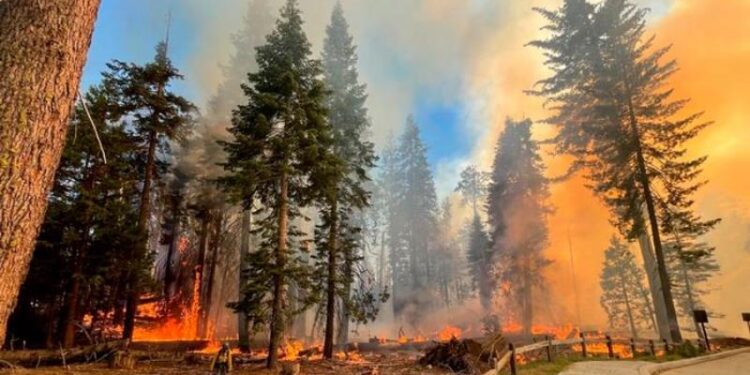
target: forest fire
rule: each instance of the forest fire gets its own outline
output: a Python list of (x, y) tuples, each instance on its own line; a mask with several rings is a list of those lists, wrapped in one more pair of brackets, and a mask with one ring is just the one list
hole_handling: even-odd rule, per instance
[[(204, 373), (208, 359), (220, 374), (235, 362), (242, 372), (293, 366), (297, 373), (334, 374), (478, 373), (536, 361), (617, 359), (670, 360), (728, 348), (725, 335), (746, 335), (743, 278), (750, 266), (744, 253), (750, 219), (749, 180), (730, 174), (749, 163), (746, 92), (750, 28), (742, 22), (750, 13), (750, 0), (626, 0), (540, 0), (541, 10), (521, 1), (461, 3), (413, 1), (399, 8), (354, 1), (325, 10), (318, 0), (248, 1), (245, 19), (234, 5), (219, 8), (192, 0), (175, 13), (177, 40), (198, 37), (174, 55), (168, 38), (158, 41), (152, 61), (143, 60), (143, 46), (117, 44), (120, 28), (157, 29), (140, 4), (120, 7), (127, 17), (114, 15), (97, 1), (56, 0), (59, 6), (0, 1), (0, 51), (24, 57), (0, 62), (0, 302), (0, 335), (1, 367), (92, 365), (134, 373)], [(170, 36), (172, 13), (157, 3), (148, 14), (168, 14), (165, 36)], [(442, 42), (439, 49), (423, 46), (422, 33)], [(684, 39), (691, 24), (700, 24), (700, 38)], [(688, 323), (710, 318), (709, 333)], [(685, 341), (696, 333), (703, 339), (700, 349)], [(379, 69), (383, 59), (400, 63)], [(393, 370), (400, 357), (405, 372)], [(166, 370), (150, 371), (160, 361)]]
[(461, 337), (462, 330), (454, 326), (447, 325), (437, 333), (437, 337), (439, 341), (448, 341), (455, 338), (457, 339)]
[[(188, 310), (184, 311), (180, 318), (169, 318), (164, 322), (156, 326), (136, 326), (133, 335), (134, 341), (163, 341), (192, 340), (196, 340), (199, 316), (199, 303), (197, 298), (193, 298), (192, 302)], [(139, 307), (139, 315), (159, 317), (158, 305), (155, 301), (154, 303), (143, 305)], [(196, 280), (193, 289), (193, 295), (198, 296), (200, 289), (200, 283)]]

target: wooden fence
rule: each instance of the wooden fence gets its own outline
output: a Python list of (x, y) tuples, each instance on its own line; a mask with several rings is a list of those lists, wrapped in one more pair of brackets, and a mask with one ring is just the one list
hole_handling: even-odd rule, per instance
[[(635, 358), (639, 350), (655, 357), (660, 349), (665, 353), (669, 352), (673, 345), (664, 339), (658, 341), (641, 339), (637, 340), (633, 339), (614, 339), (607, 335), (603, 337), (586, 337), (582, 332), (578, 338), (563, 340), (553, 340), (548, 337), (543, 341), (536, 342), (532, 344), (517, 348), (511, 343), (505, 355), (496, 361), (495, 368), (483, 375), (499, 375), (508, 366), (512, 375), (516, 375), (517, 371), (518, 361), (517, 356), (529, 353), (543, 351), (543, 356), (547, 361), (552, 362), (556, 353), (556, 347), (571, 347), (580, 346), (580, 354), (585, 358), (590, 355), (587, 345), (596, 344), (602, 344), (606, 345), (608, 358), (615, 358), (614, 345), (626, 345)], [(703, 346), (702, 340), (699, 340), (699, 345)]]

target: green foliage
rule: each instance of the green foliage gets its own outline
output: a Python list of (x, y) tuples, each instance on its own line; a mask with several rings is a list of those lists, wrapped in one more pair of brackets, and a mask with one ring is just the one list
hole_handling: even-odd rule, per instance
[[(366, 99), (366, 86), (358, 82), (356, 49), (340, 4), (334, 7), (324, 43), (322, 62), (325, 83), (330, 92), (326, 99), (328, 110), (328, 121), (333, 137), (332, 153), (335, 160), (329, 165), (322, 197), (319, 203), (321, 220), (315, 231), (316, 252), (315, 256), (316, 293), (325, 301), (331, 278), (336, 290), (335, 294), (343, 303), (345, 319), (350, 319), (355, 322), (364, 323), (375, 318), (380, 301), (384, 301), (384, 295), (376, 296), (373, 291), (374, 283), (372, 277), (363, 265), (362, 210), (369, 206), (371, 195), (364, 185), (370, 181), (369, 172), (375, 162), (374, 146), (367, 138), (370, 126), (365, 105)], [(329, 261), (334, 261), (334, 268), (329, 268)], [(356, 288), (352, 294), (352, 286), (358, 281)]]
[[(13, 334), (27, 340), (30, 346), (55, 344), (64, 327), (56, 325), (72, 293), (77, 293), (79, 302), (74, 320), (78, 321), (87, 313), (101, 322), (107, 322), (106, 318), (117, 306), (117, 301), (124, 298), (124, 290), (118, 287), (125, 272), (139, 272), (145, 279), (150, 268), (150, 259), (134, 259), (127, 256), (127, 251), (143, 240), (137, 229), (137, 205), (139, 193), (137, 186), (140, 176), (137, 164), (138, 139), (121, 120), (121, 115), (113, 104), (112, 93), (102, 86), (94, 86), (84, 95), (107, 155), (107, 165), (101, 159), (99, 147), (84, 110), (80, 105), (75, 108), (67, 141), (49, 200), (49, 207), (40, 234), (27, 280), (24, 284), (11, 327)], [(70, 290), (73, 278), (78, 278), (82, 286), (78, 292)]]
[(432, 305), (434, 301), (435, 262), (434, 253), (437, 246), (434, 242), (437, 226), (438, 207), (433, 177), (427, 161), (426, 148), (420, 136), (418, 127), (411, 115), (407, 120), (405, 128), (396, 145), (385, 158), (384, 172), (389, 182), (388, 236), (390, 252), (390, 268), (392, 273), (394, 314), (405, 318), (409, 323), (414, 324)]
[[(233, 141), (220, 142), (227, 154), (227, 161), (222, 164), (227, 174), (219, 179), (225, 190), (246, 208), (251, 208), (257, 201), (257, 227), (253, 231), (260, 239), (257, 249), (248, 256), (245, 272), (248, 280), (240, 300), (233, 306), (247, 315), (257, 327), (271, 322), (271, 337), (277, 337), (284, 326), (284, 315), (294, 315), (314, 301), (305, 299), (294, 302), (295, 309), (290, 309), (283, 291), (292, 281), (300, 290), (310, 289), (310, 270), (296, 241), (302, 234), (294, 224), (294, 218), (301, 218), (300, 209), (317, 201), (329, 191), (331, 176), (336, 174), (340, 165), (330, 152), (334, 141), (328, 124), (325, 103), (327, 91), (323, 82), (318, 78), (323, 72), (320, 62), (311, 58), (311, 47), (302, 28), (303, 21), (295, 0), (289, 0), (283, 8), (275, 28), (256, 52), (258, 72), (248, 74), (248, 82), (242, 86), (248, 101), (235, 110), (230, 132), (234, 137)], [(273, 303), (280, 300), (283, 311), (273, 316)], [(280, 230), (279, 223), (288, 218), (290, 224), (286, 233)]]
[(696, 347), (688, 340), (687, 340), (682, 343), (675, 346), (673, 350), (678, 355), (683, 358), (693, 358), (699, 356), (701, 353), (700, 349)]

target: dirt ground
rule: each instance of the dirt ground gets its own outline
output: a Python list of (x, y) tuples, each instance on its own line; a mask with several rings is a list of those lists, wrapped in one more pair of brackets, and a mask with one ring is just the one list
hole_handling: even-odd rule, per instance
[[(422, 367), (416, 364), (416, 359), (419, 353), (379, 353), (365, 356), (361, 362), (350, 362), (338, 360), (327, 361), (323, 360), (299, 361), (301, 365), (301, 375), (402, 375), (436, 375), (453, 374), (449, 371)], [(61, 367), (53, 367), (34, 369), (18, 369), (14, 370), (4, 369), (0, 370), (0, 374), (37, 375), (69, 374), (74, 375), (110, 375), (125, 374), (148, 375), (210, 375), (208, 365), (193, 365), (171, 362), (142, 362), (137, 364), (135, 370), (114, 370), (107, 368), (106, 364), (71, 365), (68, 370)], [(265, 370), (261, 364), (235, 366), (231, 374), (236, 375), (276, 375), (278, 371)]]

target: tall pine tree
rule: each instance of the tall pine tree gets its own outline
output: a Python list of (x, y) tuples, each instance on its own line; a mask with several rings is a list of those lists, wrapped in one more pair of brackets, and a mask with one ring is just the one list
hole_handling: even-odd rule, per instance
[[(546, 51), (547, 65), (554, 74), (540, 82), (535, 94), (545, 96), (554, 109), (554, 115), (546, 121), (557, 126), (556, 151), (574, 156), (576, 160), (574, 167), (585, 170), (594, 190), (609, 207), (621, 232), (631, 241), (643, 237), (645, 259), (652, 258), (649, 248), (652, 241), (656, 264), (656, 274), (663, 296), (651, 285), (655, 306), (663, 303), (667, 327), (660, 328), (678, 343), (681, 338), (663, 246), (665, 209), (693, 212), (692, 202), (689, 198), (703, 183), (697, 182), (704, 157), (690, 159), (686, 157), (685, 143), (694, 138), (708, 124), (698, 122), (700, 114), (681, 115), (686, 101), (672, 99), (672, 90), (666, 84), (678, 67), (674, 60), (663, 61), (670, 48), (655, 48), (654, 38), (645, 36), (645, 19), (647, 11), (626, 0), (606, 0), (596, 6), (585, 0), (567, 0), (559, 10), (538, 10), (550, 23), (544, 28), (553, 34), (547, 39), (530, 43)], [(711, 223), (691, 215), (696, 223)], [(647, 272), (652, 272), (650, 265), (646, 264)]]
[(296, 0), (288, 0), (282, 9), (275, 28), (267, 38), (266, 44), (257, 49), (258, 72), (248, 74), (249, 84), (242, 85), (248, 101), (234, 112), (233, 125), (230, 130), (235, 140), (222, 142), (228, 157), (223, 166), (229, 174), (220, 180), (234, 196), (240, 198), (246, 209), (251, 207), (256, 199), (260, 207), (257, 233), (262, 237), (257, 251), (248, 256), (249, 267), (245, 271), (248, 282), (243, 293), (243, 297), (235, 306), (239, 311), (244, 311), (256, 326), (269, 322), (270, 334), (267, 367), (277, 367), (279, 345), (286, 326), (286, 316), (300, 311), (288, 309), (286, 289), (293, 280), (301, 290), (308, 287), (309, 271), (291, 245), (300, 232), (289, 221), (300, 214), (300, 209), (321, 195), (317, 188), (322, 181), (329, 171), (321, 164), (330, 159), (329, 153), (333, 143), (325, 107), (326, 88), (319, 76), (323, 73), (320, 62), (311, 58), (311, 46), (302, 28), (303, 22)]
[(436, 232), (438, 207), (433, 177), (427, 159), (427, 150), (420, 136), (418, 126), (410, 115), (398, 143), (395, 153), (395, 176), (400, 182), (395, 193), (395, 222), (398, 227), (394, 245), (391, 254), (395, 267), (393, 276), (394, 288), (394, 312), (396, 316), (404, 318), (410, 325), (416, 325), (417, 321), (431, 306), (435, 275), (433, 252), (436, 244), (432, 240)]
[[(191, 126), (195, 109), (194, 105), (184, 98), (170, 91), (169, 86), (174, 80), (183, 78), (167, 56), (167, 42), (157, 44), (155, 60), (142, 66), (136, 64), (117, 61), (108, 64), (110, 71), (105, 73), (104, 85), (112, 91), (119, 111), (132, 117), (135, 131), (141, 142), (142, 175), (138, 225), (143, 239), (142, 244), (131, 250), (131, 257), (135, 260), (145, 259), (148, 254), (149, 225), (152, 213), (152, 189), (156, 180), (160, 177), (164, 163), (158, 156), (168, 154), (170, 149), (169, 141), (183, 138)], [(128, 288), (123, 338), (132, 339), (135, 319), (142, 287), (146, 281), (137, 271), (129, 271), (125, 277)]]
[(349, 321), (352, 317), (351, 312), (354, 308), (351, 288), (355, 278), (355, 272), (363, 259), (360, 222), (356, 219), (362, 215), (362, 210), (370, 204), (370, 194), (364, 187), (370, 179), (368, 175), (375, 162), (374, 147), (367, 139), (370, 126), (365, 105), (367, 97), (365, 85), (359, 83), (356, 65), (357, 61), (356, 50), (341, 4), (337, 3), (334, 7), (324, 43), (322, 59), (325, 84), (330, 91), (327, 101), (329, 122), (333, 135), (332, 153), (338, 159), (334, 165), (337, 169), (329, 172), (330, 183), (323, 199), (320, 216), (321, 221), (316, 234), (318, 254), (316, 258), (317, 274), (325, 277), (320, 282), (324, 294), (326, 319), (323, 352), (324, 358), (332, 358), (333, 353), (335, 322), (337, 299), (341, 301), (340, 322), (338, 339), (339, 345), (346, 345)]
[(498, 283), (508, 286), (509, 297), (519, 314), (520, 321), (525, 333), (530, 336), (534, 315), (534, 290), (544, 288), (543, 269), (551, 262), (542, 254), (548, 243), (546, 216), (552, 209), (546, 202), (549, 195), (547, 179), (543, 175), (544, 167), (539, 154), (539, 146), (531, 137), (531, 121), (527, 119), (517, 122), (507, 119), (504, 130), (498, 140), (492, 172), (487, 205), (490, 228), (490, 238), (494, 262), (498, 267)]

